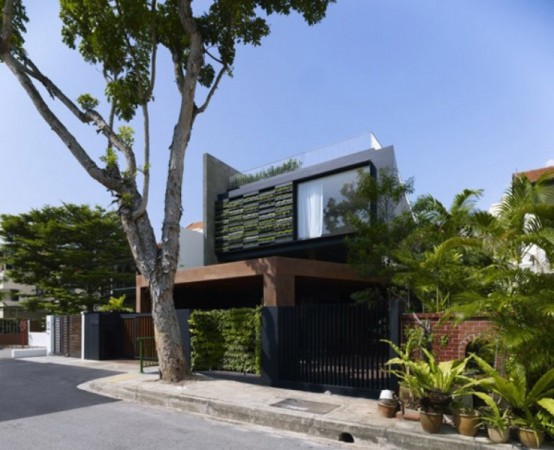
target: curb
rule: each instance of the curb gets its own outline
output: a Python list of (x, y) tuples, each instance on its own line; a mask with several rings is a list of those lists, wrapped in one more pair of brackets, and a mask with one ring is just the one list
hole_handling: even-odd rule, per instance
[(12, 353), (12, 358), (25, 358), (34, 357), (47, 356), (47, 349), (45, 348), (35, 348), (33, 349), (16, 349), (12, 350), (11, 355)]
[(256, 408), (189, 395), (183, 393), (175, 394), (158, 392), (138, 386), (124, 386), (117, 383), (94, 380), (79, 387), (103, 395), (150, 405), (175, 409), (228, 421), (257, 425), (304, 434), (333, 441), (353, 442), (347, 438), (350, 438), (357, 444), (364, 444), (381, 448), (398, 449), (445, 450), (497, 450), (514, 448), (509, 444), (500, 444), (492, 445), (485, 441), (464, 437), (454, 433), (450, 434), (431, 435), (397, 427), (368, 424), (356, 424), (327, 419), (292, 411), (286, 413), (262, 408)]

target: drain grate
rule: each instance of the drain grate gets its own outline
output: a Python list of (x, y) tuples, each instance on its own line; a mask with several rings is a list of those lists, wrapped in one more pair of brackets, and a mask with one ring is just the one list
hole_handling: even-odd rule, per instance
[(319, 414), (326, 414), (332, 411), (338, 407), (338, 405), (330, 404), (329, 403), (317, 402), (288, 398), (283, 400), (276, 403), (269, 405), (272, 406), (287, 409), (312, 413)]

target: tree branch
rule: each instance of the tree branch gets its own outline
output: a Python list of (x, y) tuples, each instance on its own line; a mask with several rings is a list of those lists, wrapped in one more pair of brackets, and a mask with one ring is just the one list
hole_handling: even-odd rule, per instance
[(204, 50), (206, 54), (207, 55), (212, 59), (222, 65), (225, 65), (222, 60), (218, 58), (211, 54), (209, 50), (207, 48)]
[(99, 168), (72, 134), (67, 129), (47, 105), (29, 77), (26, 72), (21, 70), (21, 64), (11, 55), (8, 53), (3, 56), (5, 62), (29, 96), (38, 112), (60, 138), (81, 165), (89, 174), (94, 179), (109, 189), (116, 192), (120, 192), (122, 187), (122, 181), (120, 176), (115, 176)]
[[(179, 229), (182, 212), (182, 191), (184, 164), (184, 158), (190, 138), (195, 115), (194, 99), (200, 73), (203, 66), (203, 40), (192, 13), (191, 0), (180, 0), (178, 6), (178, 14), (184, 32), (190, 39), (189, 52), (187, 56), (186, 69), (181, 85), (181, 100), (179, 116), (174, 129), (172, 141), (170, 147), (170, 154), (166, 190), (165, 194), (164, 221), (162, 231), (162, 239), (161, 256), (159, 270), (172, 277), (175, 272), (177, 264), (179, 241)], [(174, 64), (176, 58), (174, 53)]]
[(140, 206), (133, 212), (132, 219), (136, 220), (145, 213), (148, 205), (149, 193), (150, 169), (150, 142), (149, 117), (148, 104), (142, 104), (143, 117), (144, 137), (144, 165), (143, 174), (144, 178), (143, 185), (143, 192)]
[(152, 45), (151, 66), (151, 75), (149, 89), (147, 93), (147, 97), (151, 98), (155, 84), (156, 76), (156, 68), (157, 46), (157, 39), (155, 21), (156, 4), (157, 4), (156, 0), (153, 0), (151, 9), (152, 17), (152, 22), (151, 26), (152, 32), (152, 40), (151, 47)]
[(220, 70), (204, 102), (201, 106), (196, 109), (195, 114), (197, 115), (203, 113), (207, 108), (210, 102), (210, 101), (218, 87), (221, 80), (228, 68), (226, 65), (223, 65)]
[(132, 154), (132, 150), (113, 132), (113, 130), (98, 112), (91, 110), (84, 112), (61, 91), (51, 80), (44, 76), (32, 61), (24, 55), (22, 63), (12, 58), (12, 64), (17, 67), (17, 70), (24, 73), (40, 82), (52, 97), (59, 99), (66, 108), (78, 119), (83, 123), (94, 122), (98, 130), (107, 137), (110, 143), (124, 154)]

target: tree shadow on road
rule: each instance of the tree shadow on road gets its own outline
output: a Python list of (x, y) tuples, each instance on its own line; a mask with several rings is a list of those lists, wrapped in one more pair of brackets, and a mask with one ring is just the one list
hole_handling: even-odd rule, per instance
[(15, 360), (5, 359), (0, 361), (0, 387), (1, 396), (0, 421), (5, 421), (58, 412), (118, 401), (78, 389), (78, 385), (91, 380), (117, 374), (119, 372), (45, 363), (38, 363)]

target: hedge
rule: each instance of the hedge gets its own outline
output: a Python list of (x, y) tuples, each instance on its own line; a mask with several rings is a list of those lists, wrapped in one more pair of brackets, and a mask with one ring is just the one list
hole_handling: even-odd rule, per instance
[(191, 337), (191, 359), (192, 369), (196, 371), (203, 370), (222, 370), (246, 373), (261, 374), (261, 308), (238, 308), (226, 310), (198, 311), (192, 312), (189, 321)]

